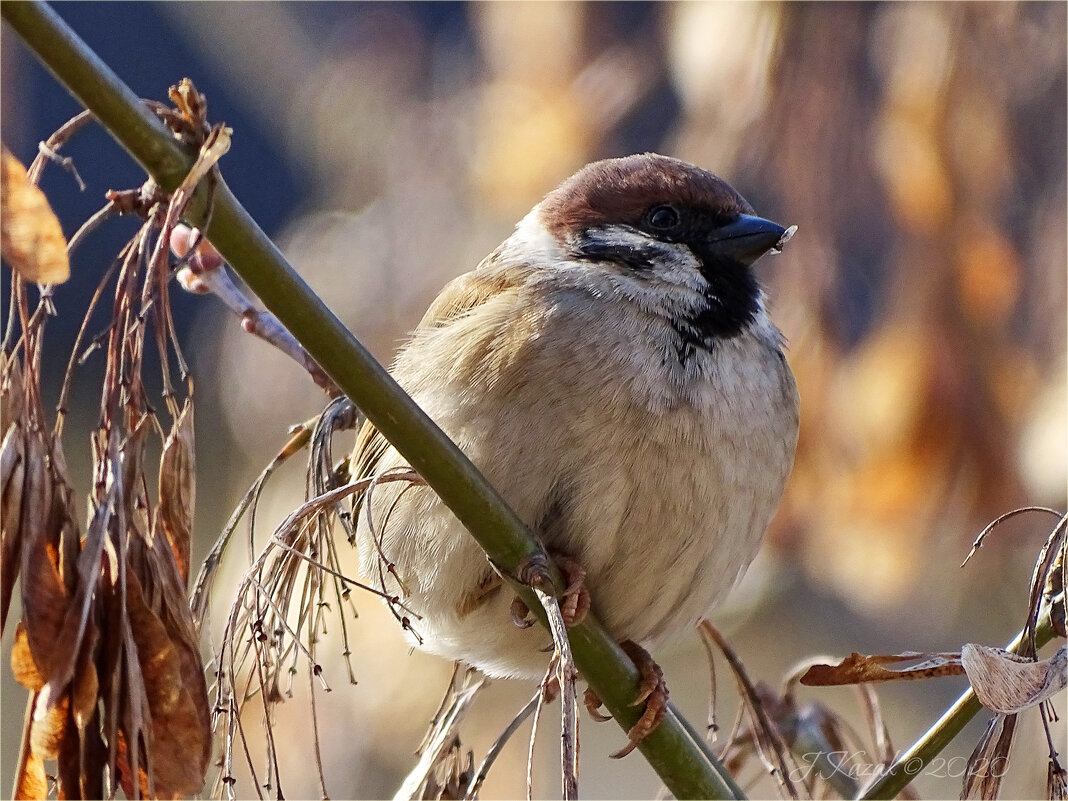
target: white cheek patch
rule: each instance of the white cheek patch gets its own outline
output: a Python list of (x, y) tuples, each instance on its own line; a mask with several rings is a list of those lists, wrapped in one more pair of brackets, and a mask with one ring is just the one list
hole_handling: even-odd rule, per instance
[[(609, 290), (649, 311), (673, 313), (703, 302), (708, 286), (700, 271), (700, 263), (687, 245), (663, 242), (627, 228), (608, 228), (590, 232), (588, 248), (594, 253), (602, 249), (606, 255), (602, 262), (593, 257), (586, 259), (573, 259), (567, 264), (603, 294)], [(627, 265), (627, 259), (611, 256), (613, 250), (631, 258), (634, 263)]]
[(684, 316), (707, 306), (709, 285), (701, 273), (699, 261), (687, 245), (659, 241), (630, 228), (613, 226), (591, 231), (589, 238), (592, 249), (631, 251), (640, 263), (630, 268), (607, 255), (601, 262), (593, 258), (579, 258), (547, 230), (540, 218), (539, 208), (535, 207), (518, 224), (504, 246), (502, 263), (525, 263), (537, 267), (543, 281), (551, 287), (562, 288), (561, 284), (580, 289), (596, 297), (625, 300), (650, 313), (666, 317)]
[(505, 244), (505, 254), (518, 261), (549, 266), (567, 259), (566, 253), (559, 242), (546, 228), (541, 221), (539, 207), (535, 206), (516, 226), (514, 231)]

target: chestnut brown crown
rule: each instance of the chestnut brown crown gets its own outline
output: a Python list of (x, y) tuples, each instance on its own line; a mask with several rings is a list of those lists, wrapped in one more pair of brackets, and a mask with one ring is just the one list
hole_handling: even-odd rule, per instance
[(546, 196), (541, 205), (541, 219), (546, 228), (560, 240), (566, 241), (571, 233), (603, 225), (618, 224), (640, 227), (644, 216), (653, 208), (662, 204), (672, 204), (722, 222), (728, 222), (741, 214), (752, 215), (753, 210), (749, 203), (725, 181), (711, 173), (681, 160), (651, 153), (592, 162), (573, 175)]

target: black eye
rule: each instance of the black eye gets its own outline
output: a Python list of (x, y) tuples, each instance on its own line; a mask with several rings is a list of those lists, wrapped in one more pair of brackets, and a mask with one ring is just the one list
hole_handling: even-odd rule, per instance
[(675, 208), (669, 205), (662, 205), (653, 208), (648, 213), (647, 217), (649, 226), (657, 230), (667, 231), (676, 227), (680, 222), (680, 214)]

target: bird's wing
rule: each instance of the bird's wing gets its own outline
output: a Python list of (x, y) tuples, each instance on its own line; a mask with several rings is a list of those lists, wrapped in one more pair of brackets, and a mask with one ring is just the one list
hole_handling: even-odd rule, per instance
[[(447, 284), (431, 304), (413, 334), (413, 338), (426, 329), (442, 328), (477, 309), (489, 300), (517, 290), (525, 278), (525, 272), (514, 268), (506, 271), (487, 269), (494, 262), (497, 255), (496, 251), (485, 259), (478, 269), (455, 278)], [(378, 472), (378, 464), (389, 448), (389, 444), (370, 422), (365, 422), (358, 434), (350, 462), (350, 476), (355, 480), (371, 476)]]
[(480, 306), (488, 300), (515, 289), (524, 282), (528, 271), (513, 267), (508, 270), (497, 270), (489, 269), (497, 259), (499, 251), (495, 251), (483, 261), (476, 270), (459, 276), (448, 283), (430, 305), (416, 329), (439, 328)]
[[(493, 251), (478, 268), (450, 281), (430, 304), (418, 326), (413, 332), (409, 344), (419, 343), (420, 335), (434, 331), (448, 333), (440, 330), (456, 324), (466, 328), (456, 332), (456, 339), (469, 347), (457, 347), (456, 359), (463, 358), (460, 351), (468, 349), (485, 354), (483, 350), (471, 341), (468, 316), (482, 311), (494, 314), (484, 307), (495, 300), (507, 304), (516, 302), (520, 288), (528, 277), (528, 271), (513, 265), (506, 270), (492, 269), (498, 258), (498, 251)], [(369, 421), (361, 428), (349, 463), (352, 478), (371, 477), (382, 470), (381, 462), (390, 450), (390, 444)], [(501, 578), (487, 564), (484, 576), (474, 589), (460, 600), (456, 612), (461, 617), (466, 616), (498, 594), (502, 585)], [(359, 514), (363, 501), (362, 493), (354, 501), (355, 514)], [(484, 318), (481, 323), (491, 327)]]

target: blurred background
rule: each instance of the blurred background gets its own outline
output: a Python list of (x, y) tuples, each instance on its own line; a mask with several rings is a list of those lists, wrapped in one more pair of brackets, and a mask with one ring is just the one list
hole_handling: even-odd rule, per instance
[[(1068, 479), (1066, 392), (1066, 7), (1063, 3), (298, 3), (59, 3), (55, 9), (139, 95), (165, 100), (168, 87), (188, 75), (208, 97), (210, 118), (234, 127), (234, 146), (221, 165), (227, 182), (298, 270), (381, 361), (386, 361), (445, 281), (472, 268), (543, 194), (590, 159), (653, 150), (687, 159), (728, 179), (762, 215), (800, 229), (782, 256), (758, 264), (800, 386), (803, 424), (794, 474), (763, 551), (742, 585), (715, 615), (754, 677), (772, 683), (808, 655), (959, 649), (964, 642), (1004, 645), (1022, 625), (1031, 570), (1052, 518), (1027, 515), (1003, 526), (964, 570), (957, 567), (986, 522), (1015, 507), (1034, 503), (1064, 509)], [(207, 551), (233, 506), (283, 442), (287, 426), (315, 415), (325, 399), (296, 365), (243, 332), (214, 299), (175, 295), (175, 317), (196, 382), (199, 477), (196, 558)], [(335, 797), (390, 797), (407, 770), (452, 669), (442, 660), (408, 651), (392, 618), (367, 596), (349, 627), (357, 686), (348, 686), (340, 656), (324, 663), (334, 692), (318, 710), (328, 788)], [(2, 141), (27, 165), (41, 141), (79, 109), (5, 26), (0, 51)], [(64, 171), (51, 167), (42, 181), (69, 237), (104, 201), (104, 190), (138, 185), (144, 177), (101, 130), (88, 130), (66, 148), (89, 187), (83, 194)], [(52, 396), (93, 286), (137, 223), (120, 219), (92, 236), (72, 260), (73, 279), (55, 292), (60, 316), (51, 325)], [(588, 798), (652, 797), (660, 783), (639, 755), (610, 762), (623, 732), (582, 717), (581, 793)], [(890, 733), (898, 749), (909, 745), (967, 685), (961, 678), (880, 687)], [(277, 712), (282, 739), (282, 788), (288, 797), (316, 797), (307, 698), (299, 692)], [(700, 727), (708, 712), (703, 648), (693, 635), (658, 654), (678, 707)], [(477, 759), (533, 689), (520, 682), (497, 682), (485, 693), (462, 730)], [(1046, 746), (1035, 714), (1024, 715), (1003, 798), (1044, 795)], [(78, 373), (66, 445), (73, 475), (87, 485), (88, 432), (98, 409), (92, 360)], [(3, 670), (1, 786), (10, 786), (24, 695)], [(535, 773), (535, 795), (557, 795), (556, 707), (545, 714)], [(274, 483), (260, 510), (265, 533), (303, 498), (299, 464)], [(519, 740), (506, 750), (482, 795), (520, 797), (526, 748)], [(942, 766), (914, 782), (923, 797), (957, 796), (961, 780)], [(218, 625), (245, 563), (240, 543), (216, 586)], [(805, 692), (863, 725), (851, 691), (818, 689)], [(968, 756), (987, 719), (981, 715), (943, 756)], [(728, 729), (737, 701), (721, 665), (719, 721)], [(752, 766), (742, 778), (757, 796), (776, 792)]]

